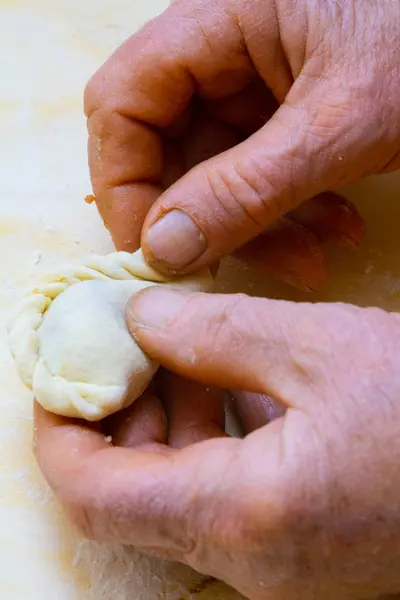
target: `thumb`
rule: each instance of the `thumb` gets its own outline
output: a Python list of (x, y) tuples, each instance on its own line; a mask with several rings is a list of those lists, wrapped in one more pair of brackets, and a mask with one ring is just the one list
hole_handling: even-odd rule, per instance
[(145, 222), (142, 237), (142, 244), (146, 257), (158, 270), (179, 272), (194, 271), (233, 251), (259, 234), (279, 217), (294, 208), (303, 201), (343, 181), (342, 167), (347, 153), (345, 145), (349, 145), (350, 135), (343, 135), (348, 129), (349, 112), (340, 110), (340, 99), (334, 107), (332, 85), (328, 83), (314, 89), (308, 94), (295, 83), (285, 102), (266, 125), (241, 144), (196, 166), (167, 190), (152, 206)]
[(186, 377), (209, 385), (270, 395), (287, 406), (309, 401), (315, 395), (320, 398), (322, 385), (325, 397), (337, 389), (337, 385), (329, 385), (329, 376), (333, 378), (338, 369), (349, 369), (345, 356), (341, 357), (338, 348), (344, 346), (346, 336), (351, 336), (351, 324), (356, 308), (337, 305), (326, 305), (299, 304), (248, 297), (244, 295), (191, 294), (160, 287), (143, 290), (131, 300), (127, 312), (128, 326), (142, 348), (152, 357), (168, 368)]

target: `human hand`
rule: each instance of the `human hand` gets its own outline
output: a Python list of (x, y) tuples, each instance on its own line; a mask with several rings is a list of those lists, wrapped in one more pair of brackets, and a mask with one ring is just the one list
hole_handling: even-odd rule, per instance
[[(124, 418), (102, 430), (47, 414), (37, 406), (36, 452), (42, 471), (77, 525), (91, 538), (123, 542), (188, 564), (198, 570), (223, 580), (253, 600), (346, 600), (373, 598), (400, 590), (400, 446), (398, 441), (400, 424), (400, 320), (397, 314), (339, 304), (298, 304), (238, 296), (186, 294), (158, 287), (137, 294), (130, 306), (126, 320), (143, 349), (173, 371), (209, 386), (249, 391), (235, 394), (248, 436), (240, 440), (224, 436), (219, 390), (167, 375), (162, 390), (168, 425), (160, 401), (151, 393), (132, 407), (131, 420)], [(267, 396), (287, 407), (286, 413), (267, 425)], [(114, 437), (112, 446), (103, 437), (112, 429)]]
[[(89, 133), (89, 160), (94, 191), (100, 211), (119, 249), (135, 250), (141, 243), (148, 260), (160, 271), (193, 271), (243, 246), (306, 199), (369, 174), (389, 172), (400, 167), (400, 70), (398, 56), (399, 29), (398, 4), (395, 0), (334, 2), (323, 0), (180, 0), (127, 41), (92, 79), (87, 88), (85, 102)], [(321, 252), (313, 239), (298, 230), (296, 235), (304, 240), (291, 249), (293, 256), (303, 253), (307, 260), (302, 266), (306, 287), (318, 285), (322, 278)], [(341, 221), (331, 205), (329, 216), (324, 219), (339, 236), (360, 238), (358, 217), (341, 232)], [(275, 256), (268, 262), (275, 266), (286, 259), (288, 232), (273, 241)], [(310, 231), (319, 230), (320, 209), (317, 203)], [(282, 228), (293, 228), (285, 221)]]

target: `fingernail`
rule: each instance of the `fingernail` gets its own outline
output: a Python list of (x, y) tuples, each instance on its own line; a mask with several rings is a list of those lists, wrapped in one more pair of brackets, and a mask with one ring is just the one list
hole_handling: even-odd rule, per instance
[(147, 247), (156, 261), (164, 264), (168, 268), (179, 271), (192, 263), (202, 255), (206, 249), (207, 244), (205, 236), (189, 216), (181, 211), (175, 209), (168, 213), (149, 228), (146, 238)]
[(127, 309), (127, 321), (130, 328), (134, 330), (140, 328), (148, 328), (158, 330), (165, 328), (171, 320), (179, 314), (186, 299), (186, 293), (161, 287), (153, 287), (136, 294), (130, 302)]

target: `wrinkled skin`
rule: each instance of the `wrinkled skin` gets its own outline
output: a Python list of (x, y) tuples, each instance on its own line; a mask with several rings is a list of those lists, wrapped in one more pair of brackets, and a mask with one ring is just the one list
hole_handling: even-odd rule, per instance
[[(189, 564), (201, 572), (223, 579), (252, 600), (351, 600), (375, 598), (400, 590), (400, 449), (398, 438), (400, 423), (400, 321), (398, 315), (343, 305), (295, 304), (237, 296), (190, 295), (154, 288), (136, 295), (127, 311), (127, 323), (142, 348), (166, 367), (151, 387), (131, 408), (95, 426), (50, 415), (35, 406), (35, 449), (42, 471), (76, 525), (89, 537), (132, 544), (143, 550)], [(389, 172), (400, 167), (399, 6), (396, 0), (301, 0), (179, 1), (124, 44), (94, 77), (86, 90), (91, 175), (97, 205), (119, 249), (134, 250), (141, 244), (149, 261), (161, 271), (189, 272), (232, 252), (266, 272), (311, 290), (320, 286), (326, 275), (322, 244), (327, 239), (356, 244), (362, 239), (363, 222), (352, 205), (326, 191), (369, 174)], [(224, 433), (224, 389), (235, 390), (235, 405), (247, 437), (232, 440)]]
[[(85, 102), (89, 133), (89, 160), (94, 191), (100, 211), (118, 248), (137, 249), (140, 241), (149, 261), (161, 271), (190, 272), (240, 248), (306, 199), (369, 174), (389, 172), (400, 167), (400, 95), (399, 54), (400, 25), (396, 0), (295, 0), (180, 0), (127, 41), (105, 64), (87, 86)], [(304, 264), (288, 276), (315, 290), (323, 280), (324, 264), (315, 238), (296, 230), (295, 237), (305, 240), (288, 249), (292, 256), (304, 255)], [(312, 233), (330, 230), (334, 237), (360, 240), (360, 225), (357, 215), (343, 219), (346, 210), (339, 206), (328, 218), (332, 224), (327, 228), (325, 218), (315, 209), (313, 222), (307, 221)], [(287, 270), (285, 250), (278, 252), (275, 238), (273, 264), (277, 273)], [(287, 248), (289, 230), (277, 244)]]
[[(36, 411), (37, 438), (36, 453), (43, 472), (73, 520), (87, 536), (102, 540), (116, 540), (189, 564), (201, 572), (222, 579), (253, 600), (364, 599), (400, 590), (400, 446), (399, 442), (400, 414), (400, 317), (375, 309), (361, 309), (344, 305), (295, 304), (233, 295), (190, 295), (154, 287), (135, 297), (126, 316), (132, 332), (148, 353), (182, 376), (202, 382), (206, 387), (165, 372), (156, 389), (99, 429)], [(220, 409), (220, 388), (245, 389), (253, 393), (236, 394), (248, 436), (243, 439), (228, 438), (223, 431), (223, 414)], [(285, 414), (268, 423), (268, 396), (288, 408)], [(104, 434), (112, 434), (114, 447), (105, 442)]]

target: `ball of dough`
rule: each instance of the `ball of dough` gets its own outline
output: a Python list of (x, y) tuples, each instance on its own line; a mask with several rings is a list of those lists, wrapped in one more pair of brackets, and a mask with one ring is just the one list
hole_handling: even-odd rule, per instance
[(96, 421), (128, 406), (142, 394), (149, 384), (158, 367), (140, 348), (130, 334), (125, 324), (125, 308), (130, 297), (143, 288), (153, 285), (167, 285), (195, 291), (207, 291), (211, 288), (212, 278), (208, 270), (176, 280), (169, 280), (152, 269), (145, 261), (142, 252), (131, 253), (118, 252), (102, 257), (93, 257), (80, 267), (66, 270), (49, 278), (31, 291), (17, 308), (10, 322), (9, 329), (10, 348), (22, 381), (32, 390), (37, 401), (46, 409), (60, 415)]

